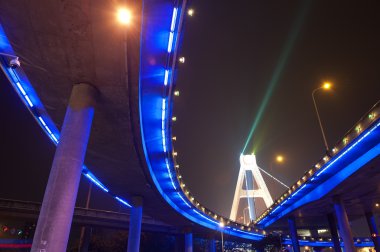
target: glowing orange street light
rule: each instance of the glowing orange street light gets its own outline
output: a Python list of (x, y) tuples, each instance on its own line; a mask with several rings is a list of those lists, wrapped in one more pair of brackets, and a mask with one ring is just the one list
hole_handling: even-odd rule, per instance
[(270, 167), (269, 168), (270, 172), (272, 172), (274, 162), (275, 162), (279, 164), (283, 163), (285, 159), (283, 155), (277, 155), (274, 160), (270, 163)]
[(330, 82), (324, 82), (323, 86), (321, 87), (326, 90), (327, 90), (331, 89), (331, 85), (332, 86)]
[(284, 157), (282, 155), (278, 155), (276, 158), (276, 160), (278, 163), (282, 163), (284, 161)]
[(322, 134), (326, 150), (327, 151), (329, 151), (329, 149), (328, 145), (324, 131), (320, 117), (317, 106), (314, 95), (316, 91), (321, 90), (319, 89), (330, 90), (332, 86), (333, 85), (329, 82), (324, 82), (322, 86), (313, 90), (312, 93), (312, 97), (313, 101), (317, 116), (320, 127)]
[(132, 14), (130, 10), (126, 8), (122, 7), (117, 10), (117, 18), (120, 23), (124, 25), (129, 25), (131, 22), (132, 18)]

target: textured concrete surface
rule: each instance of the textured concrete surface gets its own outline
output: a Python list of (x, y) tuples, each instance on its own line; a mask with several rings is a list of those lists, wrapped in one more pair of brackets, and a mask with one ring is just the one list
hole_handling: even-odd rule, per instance
[[(115, 193), (130, 200), (135, 194), (144, 198), (144, 214), (172, 224), (178, 227), (193, 225), (169, 207), (155, 189), (146, 166), (141, 141), (138, 107), (138, 91), (140, 36), (140, 21), (137, 17), (132, 25), (127, 29), (116, 22), (115, 13), (118, 1), (59, 0), (40, 0), (37, 5), (34, 1), (21, 0), (19, 1), (0, 1), (0, 20), (15, 51), (22, 61), (23, 68), (56, 125), (61, 128), (71, 89), (74, 83), (84, 82), (93, 84), (99, 91), (99, 96), (87, 151), (85, 163), (96, 176)], [(142, 1), (134, 1), (132, 10), (140, 16)]]

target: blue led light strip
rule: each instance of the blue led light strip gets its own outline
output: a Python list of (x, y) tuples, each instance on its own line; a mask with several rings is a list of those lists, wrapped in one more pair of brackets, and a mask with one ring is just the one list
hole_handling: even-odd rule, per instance
[(184, 199), (180, 193), (181, 192), (177, 192), (177, 193), (180, 198), (185, 204), (186, 205), (190, 208), (192, 208), (192, 206)]
[(114, 197), (114, 198), (124, 205), (131, 208), (132, 206), (125, 200), (117, 196)]
[[(317, 173), (316, 176), (317, 177), (321, 175), (323, 173), (329, 168), (336, 162), (341, 159), (341, 158), (358, 144), (365, 138), (373, 132), (380, 124), (379, 122), (377, 125), (376, 125), (369, 131), (365, 134), (357, 141), (346, 150), (342, 153), (328, 165), (322, 170)], [(313, 177), (312, 181), (316, 178), (314, 177)]]
[[(176, 211), (189, 220), (200, 225), (213, 230), (219, 230), (218, 218), (211, 215), (211, 213), (204, 213), (200, 209), (199, 205), (194, 205), (188, 194), (177, 175), (176, 171), (173, 145), (171, 139), (171, 124), (172, 108), (173, 104), (172, 99), (175, 92), (172, 92), (174, 87), (173, 83), (176, 63), (177, 46), (181, 33), (181, 26), (184, 13), (186, 9), (186, 1), (182, 1), (182, 7), (170, 9), (162, 8), (163, 13), (150, 13), (148, 9), (147, 16), (153, 16), (158, 15), (167, 17), (168, 29), (166, 32), (161, 30), (166, 35), (168, 48), (159, 48), (159, 53), (166, 54), (166, 64), (156, 66), (154, 70), (159, 68), (160, 74), (157, 79), (145, 78), (145, 76), (150, 76), (151, 70), (140, 66), (141, 74), (139, 96), (139, 102), (142, 138), (142, 145), (147, 163), (148, 168), (156, 188), (166, 202)], [(234, 232), (229, 226), (225, 228), (231, 232), (228, 234), (252, 240), (260, 240), (263, 236), (254, 232)], [(142, 48), (141, 59), (151, 54), (150, 48)], [(162, 30), (161, 24), (156, 26), (150, 23), (149, 25)], [(157, 89), (156, 80), (162, 84)], [(156, 104), (153, 109), (151, 104)], [(147, 96), (144, 94), (153, 94)], [(172, 12), (172, 16), (168, 15)]]
[[(314, 181), (316, 179), (322, 174), (328, 170), (331, 166), (346, 155), (361, 142), (366, 138), (375, 130), (380, 126), (380, 122), (376, 124), (372, 127), (372, 128), (357, 140), (349, 147), (343, 152), (330, 162), (327, 166), (322, 169), (311, 178), (310, 181)], [(303, 184), (300, 188), (298, 188), (296, 192), (291, 195), (283, 202), (273, 210), (266, 216), (259, 221), (258, 220), (258, 224), (259, 224), (263, 222), (282, 207), (287, 201), (294, 197), (305, 188), (307, 184)]]
[(208, 221), (209, 221), (219, 226), (219, 223), (216, 221), (209, 218), (195, 209), (193, 209), (193, 213), (194, 212), (200, 216)]
[[(172, 187), (176, 190), (179, 198), (184, 204), (184, 206), (190, 208), (193, 213), (195, 213), (211, 224), (216, 226), (213, 228), (219, 228), (219, 223), (215, 220), (208, 216), (200, 212), (190, 203), (188, 199), (183, 197), (183, 191), (178, 191), (178, 188), (175, 183), (173, 173), (171, 169), (170, 170), (171, 164), (170, 159), (166, 157), (165, 159), (165, 163), (168, 175), (170, 179)], [(162, 98), (161, 113), (161, 126), (162, 146), (165, 157), (168, 155), (168, 139), (167, 135), (169, 131), (169, 124), (168, 122), (170, 114), (169, 109), (169, 100), (166, 97)], [(168, 55), (168, 59), (170, 59), (171, 53), (174, 47), (178, 8), (174, 8), (173, 11), (170, 28), (168, 40), (168, 46), (167, 51)], [(171, 72), (168, 65), (164, 71), (163, 83), (166, 88), (171, 82), (170, 78)], [(239, 229), (239, 232), (245, 235), (249, 235), (250, 237), (254, 237), (261, 236), (254, 233), (244, 232)]]
[(172, 20), (169, 35), (168, 45), (167, 52), (170, 53), (171, 53), (173, 47), (174, 37), (174, 33), (175, 29), (176, 21), (177, 16), (178, 8), (175, 8), (173, 9)]
[(104, 191), (108, 193), (109, 191), (109, 189), (102, 184), (87, 168), (86, 166), (83, 166), (83, 170), (82, 172), (84, 176), (85, 176), (100, 188)]

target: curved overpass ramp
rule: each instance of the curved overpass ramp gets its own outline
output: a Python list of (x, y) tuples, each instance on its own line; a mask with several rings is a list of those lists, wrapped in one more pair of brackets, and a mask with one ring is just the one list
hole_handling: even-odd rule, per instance
[[(38, 5), (30, 1), (3, 1), (0, 8), (1, 36), (0, 47), (1, 65), (10, 82), (48, 137), (55, 145), (59, 144), (60, 131), (73, 85), (79, 83), (89, 83), (99, 91), (83, 172), (86, 177), (125, 206), (130, 207), (132, 197), (138, 195), (144, 199), (144, 214), (179, 228), (191, 227), (195, 232), (206, 233), (208, 229), (220, 230), (219, 224), (224, 223), (224, 232), (232, 236), (253, 240), (262, 240), (264, 232), (254, 228), (235, 223), (203, 206), (189, 192), (177, 168), (171, 134), (171, 114), (175, 92), (175, 82), (177, 55), (180, 45), (183, 24), (186, 11), (186, 1), (136, 1), (130, 6), (134, 15), (132, 24), (128, 27), (120, 26), (115, 20), (115, 11), (119, 6), (117, 1), (61, 1), (41, 0)], [(20, 57), (22, 68), (11, 69), (9, 62), (15, 56)]]

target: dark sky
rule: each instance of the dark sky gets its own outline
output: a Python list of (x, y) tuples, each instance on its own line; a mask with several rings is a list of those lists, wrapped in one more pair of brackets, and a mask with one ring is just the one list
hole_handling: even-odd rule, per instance
[[(327, 79), (334, 84), (334, 90), (328, 93), (321, 91), (315, 95), (329, 145), (336, 143), (380, 98), (380, 48), (380, 4), (376, 1), (313, 1), (307, 6), (307, 1), (237, 1), (192, 1), (195, 15), (187, 20), (183, 44), (182, 53), (186, 58), (186, 63), (179, 68), (177, 84), (181, 94), (174, 106), (177, 121), (173, 131), (178, 140), (175, 144), (182, 173), (190, 191), (206, 206), (228, 217), (230, 212), (239, 169), (239, 158), (252, 124), (285, 50), (290, 50), (266, 109), (249, 145), (249, 152), (255, 145), (258, 165), (267, 171), (276, 154), (284, 154), (286, 161), (281, 165), (273, 165), (272, 173), (287, 184), (292, 184), (324, 155), (324, 145), (310, 93)], [(277, 197), (285, 189), (264, 175), (273, 197)], [(297, 25), (301, 25), (291, 48), (285, 45)], [(304, 18), (298, 18), (306, 7)]]
[[(286, 161), (281, 165), (273, 165), (272, 174), (290, 185), (324, 155), (324, 147), (310, 93), (325, 80), (330, 80), (334, 85), (334, 90), (329, 93), (319, 92), (316, 97), (330, 147), (338, 140), (380, 99), (380, 49), (380, 4), (376, 1), (313, 1), (307, 6), (306, 1), (208, 1), (192, 0), (195, 16), (187, 19), (183, 41), (182, 53), (186, 58), (186, 62), (178, 71), (177, 85), (182, 95), (175, 102), (174, 112), (178, 119), (172, 132), (179, 138), (175, 144), (183, 176), (191, 192), (207, 207), (229, 217), (239, 166), (238, 160), (252, 124), (285, 50), (290, 51), (279, 74), (267, 107), (250, 143), (249, 150), (255, 146), (259, 166), (267, 170), (276, 154), (284, 154)], [(1, 170), (0, 197), (41, 201), (55, 149), (7, 83), (0, 76), (1, 143)], [(263, 175), (273, 196), (278, 196), (285, 189)], [(87, 183), (83, 183), (80, 192), (80, 200), (85, 195)], [(295, 39), (292, 46), (286, 46), (292, 34)], [(100, 200), (103, 194), (99, 192), (96, 197)]]

